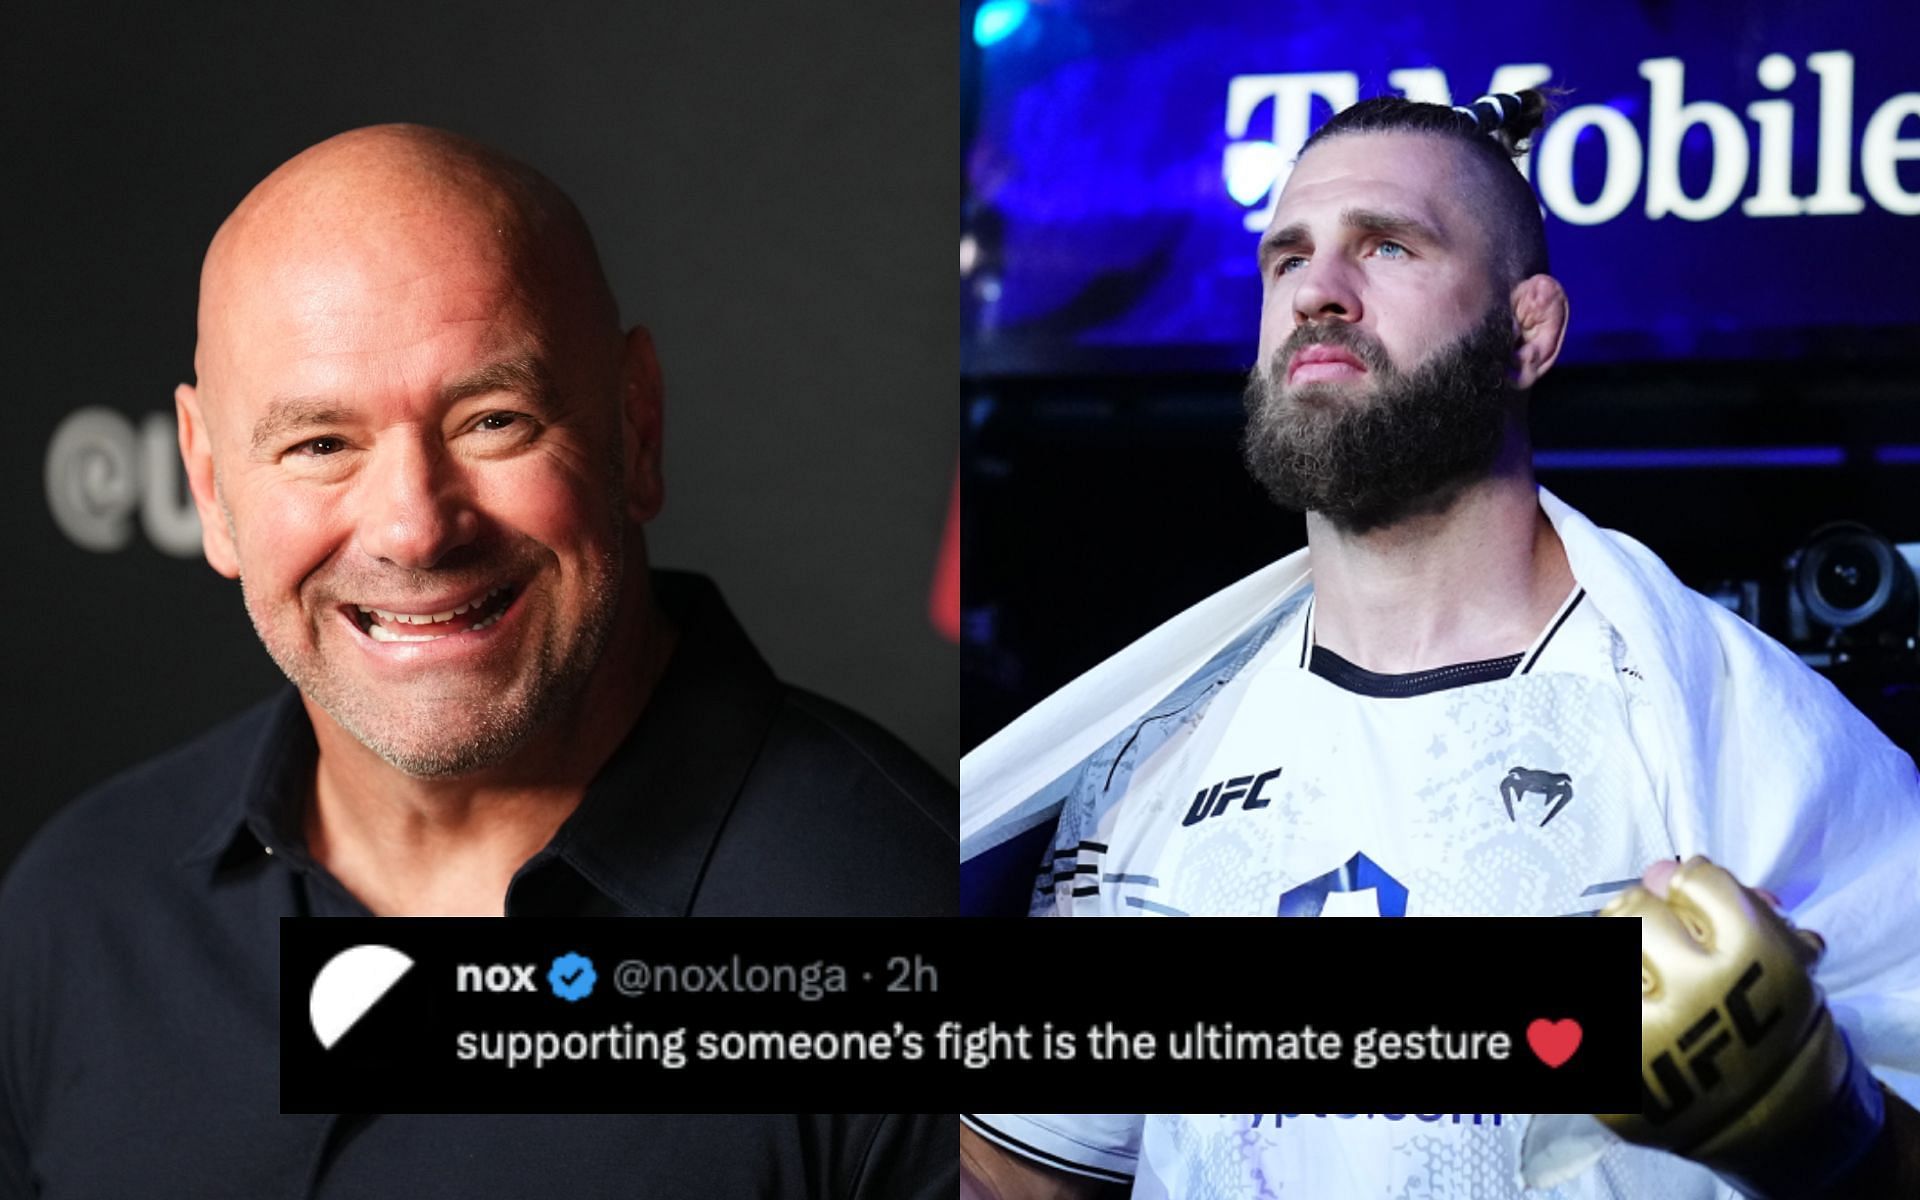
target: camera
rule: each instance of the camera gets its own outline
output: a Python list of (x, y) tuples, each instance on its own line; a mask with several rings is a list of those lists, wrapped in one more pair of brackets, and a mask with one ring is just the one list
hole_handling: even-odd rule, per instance
[(1904, 549), (1866, 526), (1855, 522), (1834, 522), (1818, 529), (1787, 562), (1787, 642), (1805, 655), (1825, 652), (1834, 664), (1864, 657), (1900, 660), (1912, 658), (1920, 632), (1920, 602), (1917, 598), (1915, 567), (1907, 555), (1920, 549), (1918, 545)]
[(1847, 698), (1901, 747), (1920, 757), (1920, 585), (1920, 542), (1898, 544), (1862, 523), (1845, 521), (1820, 526), (1770, 577), (1724, 581), (1707, 594), (1781, 642), (1835, 684)]
[(1820, 526), (1787, 558), (1782, 571), (1768, 578), (1723, 581), (1707, 594), (1789, 647), (1815, 668), (1870, 668), (1913, 676), (1920, 674), (1920, 587), (1915, 584), (1920, 566), (1920, 542), (1901, 545), (1859, 522), (1839, 521)]

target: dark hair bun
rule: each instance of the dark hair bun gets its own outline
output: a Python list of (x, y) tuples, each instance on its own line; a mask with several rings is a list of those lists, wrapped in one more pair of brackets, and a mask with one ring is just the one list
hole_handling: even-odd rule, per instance
[(1469, 105), (1454, 106), (1453, 111), (1462, 115), (1479, 132), (1488, 134), (1511, 155), (1518, 156), (1527, 150), (1530, 138), (1543, 122), (1548, 112), (1547, 96), (1539, 89), (1525, 89), (1517, 93), (1492, 93), (1481, 97)]

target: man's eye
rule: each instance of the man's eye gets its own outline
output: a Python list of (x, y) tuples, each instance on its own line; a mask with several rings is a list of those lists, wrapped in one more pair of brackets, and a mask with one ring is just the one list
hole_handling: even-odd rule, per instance
[(469, 432), (482, 435), (482, 439), (470, 443), (469, 449), (474, 452), (510, 452), (531, 443), (539, 437), (543, 428), (540, 422), (526, 413), (511, 411), (497, 411), (487, 413), (472, 421), (468, 428)]
[(1401, 244), (1390, 240), (1386, 240), (1379, 243), (1376, 249), (1376, 253), (1389, 258), (1398, 258), (1410, 256), (1410, 251)]
[(301, 442), (292, 448), (292, 454), (304, 456), (325, 456), (337, 453), (345, 448), (344, 440), (333, 437), (318, 437)]
[(1304, 266), (1307, 261), (1305, 257), (1300, 255), (1287, 255), (1278, 260), (1275, 273), (1282, 274), (1290, 273), (1297, 266)]

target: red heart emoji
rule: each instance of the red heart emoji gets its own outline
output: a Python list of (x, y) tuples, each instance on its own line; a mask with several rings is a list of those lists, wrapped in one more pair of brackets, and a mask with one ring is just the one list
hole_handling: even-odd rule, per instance
[(1531, 1022), (1527, 1030), (1527, 1041), (1536, 1056), (1550, 1068), (1557, 1068), (1569, 1060), (1577, 1050), (1582, 1040), (1583, 1032), (1579, 1023), (1571, 1018), (1555, 1021), (1540, 1018)]

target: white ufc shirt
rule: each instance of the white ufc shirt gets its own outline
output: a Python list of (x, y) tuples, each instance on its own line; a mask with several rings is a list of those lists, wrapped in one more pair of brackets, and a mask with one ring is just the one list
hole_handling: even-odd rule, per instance
[[(1123, 801), (1102, 813), (1096, 828), (1063, 828), (1035, 893), (1034, 914), (1170, 916), (1591, 916), (1654, 861), (1676, 855), (1633, 725), (1650, 719), (1619, 636), (1578, 588), (1529, 648), (1505, 658), (1406, 675), (1372, 674), (1314, 645), (1311, 602), (1285, 621), (1194, 724), (1175, 733), (1135, 770)], [(1718, 1200), (1736, 1195), (1703, 1167), (1624, 1143), (1610, 1148), (1593, 1168), (1555, 1189), (1522, 1191), (1516, 1180), (1523, 1120), (1513, 1114), (1157, 1114), (1149, 1116), (968, 1115), (975, 1129), (1019, 1153), (1109, 1179), (1134, 1174), (1136, 1200), (1257, 1197), (1406, 1200)]]
[(1631, 683), (1615, 634), (1582, 591), (1575, 590), (1530, 648), (1509, 657), (1404, 675), (1370, 673), (1313, 644), (1313, 604), (1304, 605), (1216, 697), (1198, 722), (1175, 733), (1135, 770), (1124, 801), (1105, 811), (1094, 829), (1063, 827), (1033, 909), (1065, 915), (1414, 916), (1448, 915), (1567, 916), (1593, 914), (1655, 860), (1674, 856), (1647, 766), (1634, 746)]
[(1495, 1114), (966, 1114), (961, 1118), (980, 1135), (1014, 1153), (1061, 1170), (1115, 1182), (1132, 1181), (1132, 1200), (1522, 1200), (1740, 1200), (1739, 1194), (1698, 1164), (1624, 1142), (1611, 1145), (1591, 1168), (1554, 1188), (1522, 1189), (1514, 1176), (1522, 1118)]

